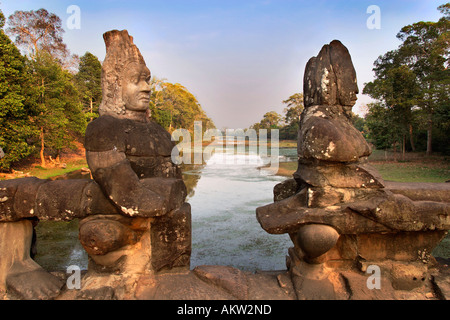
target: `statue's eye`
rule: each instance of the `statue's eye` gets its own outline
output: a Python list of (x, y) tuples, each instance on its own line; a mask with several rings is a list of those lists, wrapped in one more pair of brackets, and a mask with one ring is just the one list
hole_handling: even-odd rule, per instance
[(139, 74), (134, 74), (130, 76), (129, 81), (134, 84), (138, 84), (138, 83), (140, 79), (140, 78)]

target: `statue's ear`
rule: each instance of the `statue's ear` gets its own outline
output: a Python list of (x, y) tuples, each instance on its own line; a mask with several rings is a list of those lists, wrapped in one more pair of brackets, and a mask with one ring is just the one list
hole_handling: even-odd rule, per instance
[(113, 71), (106, 73), (103, 77), (102, 85), (103, 95), (102, 102), (100, 106), (100, 115), (110, 114), (115, 115), (119, 115), (124, 114), (126, 109), (125, 104), (122, 98), (122, 80), (118, 73)]

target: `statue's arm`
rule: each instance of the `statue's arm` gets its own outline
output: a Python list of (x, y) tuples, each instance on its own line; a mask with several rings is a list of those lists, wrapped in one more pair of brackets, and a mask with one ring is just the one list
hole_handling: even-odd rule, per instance
[(93, 175), (94, 180), (98, 183), (105, 194), (123, 213), (129, 216), (133, 216), (150, 217), (163, 215), (169, 211), (168, 204), (169, 199), (149, 189), (138, 177), (132, 169), (129, 161), (126, 157), (125, 153), (114, 149), (107, 151), (87, 151), (86, 155), (88, 163)]
[[(150, 217), (163, 215), (169, 211), (168, 204), (171, 199), (170, 192), (163, 192), (152, 186), (148, 186), (144, 180), (140, 180), (132, 168), (130, 163), (126, 156), (127, 125), (123, 122), (109, 116), (103, 116), (90, 123), (87, 128), (85, 138), (86, 158), (94, 179), (99, 185), (105, 195), (113, 202), (115, 206), (125, 214), (129, 216), (133, 216)], [(165, 188), (171, 190), (174, 188)]]

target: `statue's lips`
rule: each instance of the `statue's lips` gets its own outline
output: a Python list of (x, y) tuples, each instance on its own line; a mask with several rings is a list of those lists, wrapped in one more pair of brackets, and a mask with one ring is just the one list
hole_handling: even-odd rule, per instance
[(150, 98), (147, 96), (143, 96), (145, 97), (141, 97), (137, 98), (140, 100), (138, 101), (146, 102), (150, 102)]

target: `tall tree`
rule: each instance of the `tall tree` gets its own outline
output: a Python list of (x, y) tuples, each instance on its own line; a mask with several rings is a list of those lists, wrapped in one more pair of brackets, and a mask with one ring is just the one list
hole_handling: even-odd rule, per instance
[(296, 93), (292, 95), (288, 98), (289, 99), (283, 101), (283, 104), (285, 104), (288, 106), (284, 109), (285, 115), (285, 122), (288, 124), (292, 124), (296, 122), (298, 123), (300, 121), (301, 113), (303, 112), (304, 108), (304, 98), (302, 93)]
[(77, 135), (83, 135), (86, 127), (86, 121), (81, 110), (82, 106), (78, 98), (79, 94), (73, 82), (73, 77), (67, 70), (63, 70), (59, 63), (46, 51), (41, 51), (36, 55), (36, 59), (30, 61), (30, 66), (34, 87), (38, 89), (39, 93), (38, 105), (40, 114), (36, 121), (40, 131), (40, 150), (41, 166), (46, 167), (45, 154), (45, 150), (57, 159), (58, 159), (63, 148), (71, 147)]
[(9, 170), (12, 164), (30, 155), (34, 150), (32, 142), (38, 135), (35, 124), (33, 120), (37, 113), (34, 102), (35, 95), (33, 95), (34, 89), (31, 85), (25, 59), (3, 30), (5, 19), (3, 14), (0, 10), (0, 146), (6, 155), (0, 159), (0, 171)]
[(262, 119), (259, 123), (255, 123), (255, 124), (251, 126), (251, 128), (256, 130), (265, 129), (269, 130), (272, 129), (278, 129), (281, 127), (283, 118), (281, 115), (274, 111), (270, 111), (270, 112), (265, 113)]
[(368, 112), (365, 118), (365, 122), (369, 132), (368, 135), (368, 139), (375, 145), (377, 149), (382, 149), (386, 150), (392, 146), (394, 150), (394, 156), (396, 160), (397, 155), (396, 154), (397, 146), (402, 142), (403, 136), (402, 130), (403, 126), (399, 118), (402, 115), (393, 108), (389, 108), (381, 102), (377, 102), (369, 104)]
[[(418, 95), (420, 91), (416, 76), (412, 69), (406, 63), (408, 57), (402, 54), (401, 50), (394, 50), (377, 59), (374, 64), (375, 66), (374, 70), (376, 78), (373, 82), (367, 83), (364, 88), (363, 93), (368, 94), (374, 98), (384, 102), (385, 107), (391, 109), (389, 113), (400, 122), (395, 128), (399, 130), (398, 135), (403, 137), (403, 142), (408, 134), (411, 147), (414, 152), (415, 148), (413, 130), (413, 109), (417, 104)], [(380, 105), (375, 104), (371, 104), (372, 107)], [(405, 150), (404, 144), (402, 149)], [(375, 113), (379, 114), (379, 110)]]
[(450, 108), (448, 104), (450, 91), (450, 73), (448, 69), (449, 61), (450, 35), (450, 2), (438, 8), (444, 16), (437, 22), (419, 22), (403, 27), (397, 36), (402, 42), (399, 48), (386, 54), (375, 62), (375, 72), (377, 79), (372, 83), (368, 84), (364, 90), (375, 98), (383, 100), (388, 107), (396, 108), (398, 113), (403, 113), (402, 120), (412, 122), (411, 116), (413, 108), (418, 108), (426, 119), (427, 139), (427, 155), (432, 153), (432, 133), (437, 119), (435, 115), (441, 111)]
[(302, 93), (295, 93), (287, 99), (282, 102), (288, 106), (284, 110), (285, 115), (284, 118), (284, 122), (287, 124), (280, 129), (280, 138), (285, 139), (295, 140), (297, 137), (301, 115), (304, 109), (304, 98)]
[(98, 117), (98, 108), (102, 98), (101, 77), (101, 71), (102, 67), (98, 58), (90, 52), (86, 52), (85, 55), (80, 58), (79, 70), (75, 77), (75, 79), (78, 89), (81, 94), (84, 112), (87, 120), (90, 121)]
[(24, 47), (31, 55), (35, 55), (39, 51), (43, 49), (49, 52), (66, 51), (66, 46), (63, 42), (62, 34), (65, 32), (62, 26), (61, 20), (57, 15), (50, 13), (45, 9), (40, 9), (36, 11), (15, 11), (15, 13), (10, 16), (8, 21), (9, 27), (5, 30), (11, 35), (16, 37), (15, 41), (18, 46)]
[(50, 13), (45, 9), (40, 9), (36, 11), (17, 11), (8, 18), (8, 27), (6, 31), (10, 36), (15, 37), (15, 42), (18, 47), (24, 49), (31, 57), (34, 60), (39, 51), (43, 50), (51, 54), (65, 69), (69, 69), (73, 68), (74, 60), (77, 61), (78, 56), (71, 56), (69, 51), (66, 45), (63, 41), (63, 35), (64, 31), (61, 20), (56, 14)]
[(178, 83), (174, 84), (153, 77), (151, 81), (152, 93), (150, 107), (153, 119), (171, 132), (175, 129), (180, 128), (184, 128), (189, 130), (193, 129), (195, 121), (202, 121), (204, 130), (215, 128), (213, 121), (209, 118), (194, 95), (190, 92), (185, 87)]

